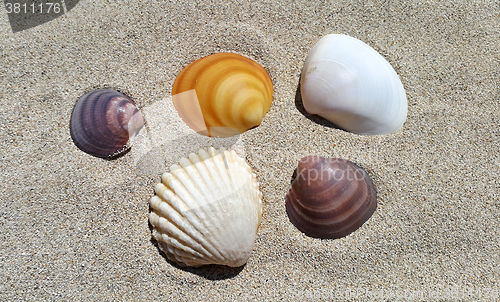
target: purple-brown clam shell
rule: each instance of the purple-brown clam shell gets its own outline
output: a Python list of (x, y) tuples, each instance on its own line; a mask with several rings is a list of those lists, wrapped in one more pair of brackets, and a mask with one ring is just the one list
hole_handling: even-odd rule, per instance
[(72, 112), (70, 123), (70, 131), (73, 141), (78, 148), (87, 153), (97, 157), (106, 158), (113, 158), (121, 154), (130, 148), (131, 141), (137, 132), (144, 124), (144, 119), (133, 101), (127, 96), (121, 93), (111, 89), (100, 89), (88, 93), (79, 98)]
[(335, 158), (325, 158), (317, 156), (307, 156), (300, 161), (292, 185), (286, 198), (286, 210), (290, 220), (297, 228), (308, 236), (316, 238), (335, 239), (346, 236), (357, 229), (370, 218), (377, 206), (376, 188), (364, 169), (349, 161)]

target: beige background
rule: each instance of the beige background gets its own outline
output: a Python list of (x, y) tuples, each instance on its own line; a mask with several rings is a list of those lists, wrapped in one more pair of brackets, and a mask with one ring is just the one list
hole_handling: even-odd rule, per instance
[[(500, 180), (500, 105), (500, 2), (492, 1), (213, 1), (197, 4), (192, 1), (81, 1), (72, 11), (48, 23), (13, 35), (5, 11), (0, 9), (0, 130), (0, 300), (161, 300), (322, 301), (345, 297), (371, 300), (372, 296), (397, 301), (406, 295), (409, 300), (474, 300), (498, 297), (500, 284)], [(181, 269), (166, 261), (152, 243), (148, 221), (148, 201), (163, 169), (189, 153), (210, 145), (232, 147), (245, 157), (257, 176), (263, 195), (264, 211), (252, 257), (242, 269), (208, 267), (197, 269)], [(382, 54), (397, 71), (407, 92), (409, 109), (407, 123), (393, 135), (365, 137), (318, 125), (296, 109), (299, 76), (308, 51), (324, 34), (343, 33), (360, 39)], [(274, 85), (274, 101), (261, 126), (233, 139), (211, 140), (188, 133), (169, 103), (172, 83), (182, 68), (201, 56), (230, 50), (256, 60), (270, 72)], [(305, 237), (288, 220), (283, 203), (295, 165), (306, 154), (341, 157), (365, 167), (378, 189), (378, 208), (368, 223), (350, 236), (337, 240), (319, 240)], [(117, 88), (135, 99), (149, 122), (140, 144), (128, 154), (112, 162), (96, 158), (79, 151), (72, 142), (68, 128), (71, 111), (78, 97), (93, 88)]]

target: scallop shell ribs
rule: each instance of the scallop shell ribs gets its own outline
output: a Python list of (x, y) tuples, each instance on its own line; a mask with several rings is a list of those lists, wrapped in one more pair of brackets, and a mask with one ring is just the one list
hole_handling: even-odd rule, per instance
[(162, 182), (155, 186), (156, 195), (151, 198), (150, 203), (151, 209), (150, 222), (153, 227), (153, 235), (169, 259), (182, 265), (193, 266), (216, 264), (237, 267), (246, 263), (252, 251), (262, 212), (261, 196), (255, 176), (245, 161), (237, 156), (234, 151), (226, 151), (222, 148), (218, 150), (211, 148), (207, 152), (201, 149), (198, 154), (191, 153), (188, 158), (181, 159), (178, 165), (173, 165), (168, 173), (162, 174)]

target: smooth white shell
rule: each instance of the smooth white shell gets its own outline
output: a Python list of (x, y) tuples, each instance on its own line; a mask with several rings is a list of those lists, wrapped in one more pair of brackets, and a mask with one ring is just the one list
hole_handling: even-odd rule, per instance
[(151, 197), (150, 204), (151, 208), (150, 221), (153, 227), (153, 235), (158, 242), (161, 250), (165, 252), (172, 261), (191, 266), (198, 266), (208, 264), (217, 264), (237, 267), (246, 263), (252, 251), (262, 212), (261, 196), (255, 176), (245, 161), (237, 156), (234, 151), (226, 151), (222, 148), (218, 150), (211, 148), (207, 152), (201, 149), (198, 154), (191, 153), (188, 159), (184, 158), (180, 160), (179, 165), (173, 165), (170, 169), (170, 173), (162, 174), (162, 183), (157, 184), (155, 188), (156, 196)]
[(304, 107), (307, 112), (321, 116), (342, 128), (353, 133), (366, 135), (389, 134), (401, 128), (407, 117), (407, 102), (405, 90), (396, 72), (386, 60), (371, 47), (359, 40), (345, 35), (331, 34), (322, 38), (311, 50), (304, 65), (301, 77), (301, 93)]

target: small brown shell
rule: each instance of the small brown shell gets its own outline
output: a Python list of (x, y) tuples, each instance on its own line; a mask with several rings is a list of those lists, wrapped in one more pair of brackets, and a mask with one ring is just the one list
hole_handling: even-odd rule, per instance
[(88, 93), (79, 98), (72, 112), (70, 123), (70, 131), (73, 141), (78, 148), (87, 153), (97, 157), (106, 158), (112, 158), (117, 156), (129, 149), (131, 141), (137, 132), (144, 124), (144, 119), (133, 101), (127, 96), (121, 93), (111, 89), (100, 89)]
[(296, 171), (297, 175), (292, 182), (292, 186), (286, 198), (286, 210), (290, 220), (297, 228), (308, 236), (316, 238), (335, 239), (346, 236), (356, 230), (371, 217), (377, 207), (376, 188), (364, 169), (349, 161), (335, 158), (325, 158), (317, 156), (307, 156), (301, 160)]

